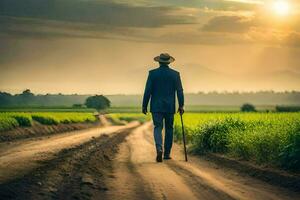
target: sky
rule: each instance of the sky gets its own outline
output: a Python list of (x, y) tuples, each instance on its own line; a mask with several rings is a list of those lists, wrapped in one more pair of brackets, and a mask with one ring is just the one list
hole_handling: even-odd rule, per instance
[(18, 93), (27, 88), (36, 93), (97, 94), (139, 94), (143, 92), (145, 83), (149, 70), (157, 67), (157, 63), (152, 59), (161, 53), (166, 52), (175, 57), (175, 62), (170, 66), (180, 72), (185, 92), (212, 91), (246, 91), (269, 90), (279, 91), (290, 90), (300, 90), (300, 0), (150, 0), (0, 0), (0, 91)]

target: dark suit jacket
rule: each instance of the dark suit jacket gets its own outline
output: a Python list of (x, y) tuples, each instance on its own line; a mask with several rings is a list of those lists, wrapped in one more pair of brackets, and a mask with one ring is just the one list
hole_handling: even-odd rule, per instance
[(179, 106), (183, 108), (184, 102), (184, 98), (182, 85), (180, 76), (179, 72), (172, 69), (167, 66), (160, 66), (159, 68), (149, 71), (149, 73), (145, 89), (143, 100), (143, 108), (147, 108), (149, 101), (151, 97), (150, 111), (153, 112), (175, 113), (175, 94), (177, 91), (177, 97)]

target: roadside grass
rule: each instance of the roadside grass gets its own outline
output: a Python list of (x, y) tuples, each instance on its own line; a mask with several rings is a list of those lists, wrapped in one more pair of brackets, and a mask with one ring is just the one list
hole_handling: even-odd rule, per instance
[[(230, 157), (238, 159), (247, 160), (259, 164), (277, 167), (284, 169), (296, 171), (300, 171), (300, 113), (238, 113), (225, 112), (223, 113), (186, 113), (183, 115), (186, 137), (188, 145), (190, 151), (199, 154), (210, 152), (224, 154)], [(138, 120), (143, 122), (151, 119), (151, 115), (145, 115), (137, 113), (114, 113), (108, 115), (113, 119), (117, 121), (127, 121)], [(174, 140), (178, 142), (182, 142), (182, 136), (180, 116), (176, 113), (174, 127)]]
[[(229, 113), (227, 112), (232, 112), (237, 113), (235, 112), (240, 112), (240, 106), (238, 105), (229, 106), (213, 105), (188, 105), (186, 106), (185, 107), (185, 111), (191, 113), (197, 113), (202, 112), (200, 113), (207, 112), (224, 112)], [(139, 106), (114, 106), (112, 107), (107, 109), (106, 112), (109, 113), (125, 113), (123, 114), (130, 113), (141, 113), (141, 107)], [(256, 108), (258, 112), (266, 112), (266, 111), (270, 112), (274, 112), (275, 110), (275, 106), (269, 105), (257, 105)]]
[(91, 113), (74, 113), (70, 112), (66, 113), (57, 113), (59, 112), (47, 113), (42, 112), (38, 113), (35, 113), (31, 115), (34, 120), (39, 122), (42, 124), (49, 125), (62, 123), (64, 124), (77, 123), (94, 122), (97, 120), (95, 116)]
[(142, 123), (143, 123), (151, 119), (151, 115), (146, 115), (138, 113), (113, 113), (108, 115), (114, 122), (119, 123), (122, 121), (130, 122), (133, 121), (138, 121)]
[(19, 126), (19, 125), (16, 119), (12, 117), (4, 115), (0, 115), (0, 131), (4, 131), (12, 129)]
[[(300, 170), (300, 113), (196, 113), (189, 113), (184, 115), (185, 129), (190, 150), (196, 153), (214, 152), (224, 154), (236, 158), (253, 161), (259, 164), (265, 164), (298, 171)], [(176, 141), (181, 141), (182, 137), (180, 120), (179, 115), (175, 118), (174, 137)]]
[(59, 107), (43, 107), (39, 106), (41, 107), (9, 107), (5, 108), (5, 107), (0, 108), (0, 112), (28, 112), (32, 113), (37, 112), (81, 112), (79, 113), (83, 112), (92, 113), (96, 111), (95, 109), (89, 108), (84, 108), (86, 107), (80, 108), (76, 108), (63, 106)]
[(68, 112), (0, 112), (0, 131), (3, 131), (10, 130), (17, 127), (28, 127), (32, 126), (32, 124), (33, 120), (38, 122), (44, 125), (56, 125), (62, 123), (62, 124), (79, 123), (85, 123), (94, 122), (98, 119), (91, 113)]

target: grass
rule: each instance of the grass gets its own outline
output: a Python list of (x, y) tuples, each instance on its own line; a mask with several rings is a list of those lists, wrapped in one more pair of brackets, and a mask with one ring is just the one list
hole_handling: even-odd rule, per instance
[[(185, 127), (186, 136), (188, 144), (189, 150), (195, 153), (200, 153), (213, 152), (223, 154), (234, 158), (246, 160), (259, 164), (268, 165), (290, 170), (300, 171), (300, 113), (248, 113), (230, 112), (224, 113), (187, 113), (183, 116)], [(143, 122), (152, 118), (150, 114), (146, 116), (142, 114), (132, 113), (115, 113), (110, 115), (113, 119), (131, 121), (137, 119)], [(180, 117), (177, 113), (175, 117), (174, 128), (174, 139), (179, 142), (182, 141), (182, 135), (181, 128)]]
[[(190, 150), (197, 153), (214, 152), (225, 154), (232, 157), (252, 161), (260, 164), (264, 164), (281, 167), (287, 169), (300, 170), (300, 113), (268, 113), (264, 112), (252, 113), (240, 113), (230, 108), (230, 111), (226, 111), (213, 113), (209, 112), (196, 113), (188, 113), (184, 114), (184, 121), (187, 140)], [(75, 109), (71, 109), (67, 112), (59, 112), (56, 110), (50, 113), (50, 109), (45, 112), (0, 112), (0, 131), (9, 130), (18, 127), (31, 126), (34, 120), (45, 125), (65, 123), (94, 122), (96, 119), (91, 112), (68, 112)], [(121, 113), (113, 113), (109, 114), (112, 120), (117, 122), (137, 120), (143, 122), (151, 119), (151, 115), (145, 115), (141, 114), (137, 107), (122, 108)], [(178, 113), (175, 117), (174, 132), (174, 138), (178, 141), (182, 140), (180, 120)], [(117, 112), (121, 108), (109, 108)], [(211, 111), (211, 107), (206, 109)], [(198, 110), (193, 107), (194, 111)]]
[[(239, 112), (240, 110), (240, 106), (236, 105), (229, 106), (225, 106), (203, 105), (186, 105), (185, 108), (186, 112), (191, 112), (195, 113), (204, 112)], [(130, 113), (141, 113), (141, 107), (139, 106), (132, 106), (130, 107), (112, 107), (107, 109), (106, 112), (109, 113), (125, 113), (123, 114)], [(272, 111), (270, 112), (275, 111), (275, 106), (265, 105), (259, 105), (261, 106), (256, 106), (257, 111), (261, 112)]]
[[(250, 160), (260, 164), (265, 164), (277, 166), (289, 169), (300, 170), (300, 113), (198, 113), (190, 114), (184, 114), (185, 132), (186, 130), (187, 140), (191, 150), (197, 153), (212, 152), (226, 154), (229, 156), (246, 160)], [(175, 122), (174, 135), (176, 140), (181, 141), (182, 137), (180, 121), (179, 116), (176, 116)]]
[(55, 124), (64, 123), (62, 124), (76, 123), (93, 122), (97, 121), (96, 120), (95, 116), (91, 113), (74, 113), (70, 112), (64, 113), (53, 112), (47, 113), (39, 112), (41, 113), (33, 113), (32, 116), (33, 119), (41, 123), (42, 124), (48, 125)]
[(109, 116), (113, 121), (114, 123), (119, 124), (123, 121), (129, 122), (134, 121), (138, 121), (142, 123), (143, 123), (151, 119), (151, 115), (146, 115), (138, 113), (111, 113), (113, 114), (109, 114)]
[(0, 108), (0, 112), (32, 112), (30, 113), (37, 112), (84, 112), (91, 113), (96, 111), (95, 109), (89, 108), (77, 108), (61, 106), (62, 107), (16, 107)]
[[(48, 107), (38, 106), (34, 106), (36, 107), (6, 107), (0, 108), (0, 112), (89, 112), (94, 112), (97, 110), (89, 108), (82, 107), (84, 108), (77, 108), (64, 106)], [(229, 106), (211, 105), (186, 105), (185, 108), (186, 112), (191, 112), (195, 113), (202, 112), (239, 112), (240, 110), (240, 106), (236, 105)], [(141, 111), (141, 107), (139, 106), (113, 106), (104, 111), (107, 113), (140, 113)], [(276, 111), (275, 106), (265, 105), (260, 105), (255, 107), (259, 112), (272, 111), (270, 112)]]
[(4, 131), (9, 130), (13, 128), (18, 127), (19, 125), (16, 119), (12, 117), (4, 115), (0, 115), (0, 131)]
[(28, 127), (32, 125), (32, 119), (30, 114), (22, 113), (10, 112), (8, 113), (0, 113), (0, 131), (3, 131), (12, 129), (16, 127), (22, 126), (23, 127)]
[(6, 113), (0, 112), (0, 131), (3, 131), (10, 130), (16, 127), (28, 127), (32, 125), (33, 120), (42, 124), (47, 125), (54, 125), (62, 123), (62, 124), (77, 123), (95, 122), (97, 120), (95, 116), (91, 113), (67, 112), (4, 112)]

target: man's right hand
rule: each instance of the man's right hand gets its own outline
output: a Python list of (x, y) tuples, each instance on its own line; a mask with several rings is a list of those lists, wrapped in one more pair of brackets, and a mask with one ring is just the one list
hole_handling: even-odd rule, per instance
[(147, 115), (147, 108), (142, 108), (142, 113), (146, 115)]
[(181, 115), (185, 114), (184, 113), (184, 108), (183, 107), (180, 107), (179, 106), (178, 111), (180, 114)]

